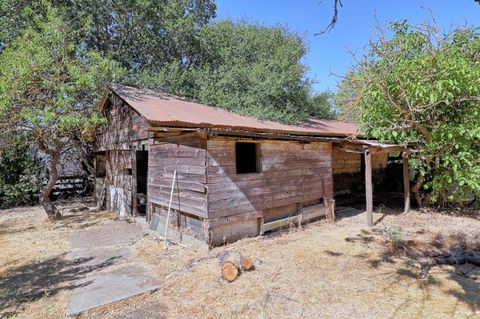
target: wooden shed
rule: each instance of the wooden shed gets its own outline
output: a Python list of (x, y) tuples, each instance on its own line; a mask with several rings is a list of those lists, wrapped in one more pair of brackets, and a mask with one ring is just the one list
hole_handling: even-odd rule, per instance
[[(107, 119), (107, 123), (97, 129), (95, 142), (96, 164), (95, 193), (97, 200), (109, 210), (121, 216), (145, 216), (151, 227), (163, 234), (168, 224), (170, 235), (179, 240), (192, 240), (213, 246), (231, 242), (243, 237), (254, 236), (291, 224), (299, 224), (333, 214), (335, 205), (334, 196), (350, 192), (361, 184), (366, 186), (367, 212), (372, 210), (372, 174), (379, 177), (388, 160), (388, 153), (399, 153), (403, 150), (400, 146), (383, 144), (375, 141), (358, 139), (356, 125), (345, 121), (312, 119), (301, 126), (292, 126), (243, 116), (221, 109), (200, 104), (165, 94), (123, 86), (111, 86), (109, 93), (101, 100), (100, 109)], [(408, 183), (406, 183), (406, 203), (408, 198)]]

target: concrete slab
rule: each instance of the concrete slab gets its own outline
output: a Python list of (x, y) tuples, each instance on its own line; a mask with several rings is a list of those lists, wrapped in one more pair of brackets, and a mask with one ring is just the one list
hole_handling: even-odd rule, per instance
[(143, 237), (147, 232), (139, 224), (122, 221), (110, 221), (85, 229), (81, 229), (72, 233), (69, 239), (69, 250), (68, 259), (77, 265), (78, 279), (73, 281), (73, 287), (67, 307), (67, 315), (72, 316), (99, 306), (107, 304), (161, 288), (161, 282), (145, 268), (134, 258), (132, 244)]
[(131, 244), (142, 237), (146, 233), (139, 224), (122, 221), (109, 221), (90, 228), (78, 230), (72, 233), (69, 242), (70, 249), (86, 249), (111, 246), (126, 245)]
[(81, 260), (83, 261), (81, 265), (83, 267), (93, 267), (104, 264), (108, 261), (112, 262), (115, 260), (117, 264), (121, 261), (125, 261), (129, 260), (132, 256), (132, 250), (123, 246), (113, 246), (109, 247), (101, 247), (89, 249), (81, 249), (71, 250), (68, 254), (68, 260)]
[(127, 266), (110, 271), (99, 273), (93, 276), (88, 276), (76, 282), (79, 287), (73, 290), (67, 308), (67, 315), (72, 316), (99, 306), (125, 299), (149, 291), (153, 291), (161, 288), (161, 282), (157, 279), (148, 274), (142, 269), (135, 266), (127, 265)]

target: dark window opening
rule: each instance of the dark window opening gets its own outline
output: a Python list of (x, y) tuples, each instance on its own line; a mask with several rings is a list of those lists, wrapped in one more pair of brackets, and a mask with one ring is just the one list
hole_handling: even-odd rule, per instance
[(95, 176), (99, 178), (104, 178), (106, 175), (106, 153), (104, 152), (100, 152), (96, 154)]
[(238, 142), (236, 145), (236, 170), (237, 174), (252, 173), (256, 173), (260, 172), (259, 153), (257, 143)]

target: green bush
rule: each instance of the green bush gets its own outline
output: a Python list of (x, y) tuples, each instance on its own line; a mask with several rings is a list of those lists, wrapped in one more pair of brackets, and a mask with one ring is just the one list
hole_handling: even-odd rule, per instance
[(26, 144), (20, 142), (2, 146), (0, 153), (0, 208), (5, 208), (22, 205), (32, 204), (36, 202), (42, 185), (41, 174), (39, 170), (40, 161), (35, 154)]
[(367, 46), (368, 52), (346, 76), (337, 95), (338, 105), (356, 115), (360, 128), (366, 135), (406, 145), (410, 148), (410, 167), (416, 170), (416, 182), (411, 188), (419, 204), (436, 203), (440, 206), (459, 204), (463, 205), (480, 196), (480, 33), (477, 27), (456, 27), (445, 33), (439, 32), (440, 28), (433, 22), (414, 26), (406, 21), (394, 22)]

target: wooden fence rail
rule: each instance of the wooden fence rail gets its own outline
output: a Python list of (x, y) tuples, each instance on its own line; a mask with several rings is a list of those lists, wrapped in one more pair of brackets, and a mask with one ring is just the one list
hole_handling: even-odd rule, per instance
[(86, 195), (90, 193), (92, 189), (92, 182), (87, 176), (83, 176), (79, 175), (80, 176), (64, 176), (59, 178), (53, 190), (52, 195), (53, 198), (66, 197), (75, 196)]

